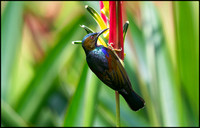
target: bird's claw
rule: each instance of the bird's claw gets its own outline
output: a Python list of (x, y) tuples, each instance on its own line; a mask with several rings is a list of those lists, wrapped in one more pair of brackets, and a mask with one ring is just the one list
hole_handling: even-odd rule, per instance
[(122, 50), (122, 48), (118, 49), (114, 49), (114, 51), (121, 52)]
[(108, 48), (114, 51), (120, 52), (121, 50), (122, 52), (122, 48), (118, 49), (114, 49), (112, 46), (113, 43), (109, 43), (108, 46)]

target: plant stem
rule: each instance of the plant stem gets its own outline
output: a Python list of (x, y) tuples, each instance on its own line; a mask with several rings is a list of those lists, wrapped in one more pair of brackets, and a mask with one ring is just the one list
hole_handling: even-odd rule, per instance
[[(117, 1), (116, 4), (116, 22), (117, 20), (116, 26), (117, 32), (116, 36), (117, 40), (116, 38), (117, 42), (116, 43), (117, 49), (122, 49), (122, 51), (118, 53), (118, 54), (120, 58), (120, 59), (124, 60), (124, 48), (123, 44), (124, 46), (123, 37), (123, 30), (122, 15), (122, 1)], [(116, 127), (120, 127), (120, 102), (119, 95), (118, 91), (115, 91), (116, 99)]]
[(116, 105), (116, 127), (120, 127), (120, 103), (118, 102), (120, 102), (119, 98), (119, 94), (118, 91), (115, 91)]
[[(120, 1), (109, 1), (110, 18), (110, 28), (109, 39), (109, 43), (112, 43), (113, 48), (118, 49), (122, 49), (122, 51), (121, 52), (117, 52), (118, 56), (123, 60), (124, 60), (124, 52), (123, 39), (123, 35), (122, 18), (122, 2)], [(120, 127), (120, 106), (119, 95), (118, 91), (115, 91), (116, 103), (116, 127)]]

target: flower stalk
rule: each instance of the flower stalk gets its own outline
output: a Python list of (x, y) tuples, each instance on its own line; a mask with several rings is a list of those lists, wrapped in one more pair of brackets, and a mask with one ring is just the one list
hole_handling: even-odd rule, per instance
[[(124, 58), (124, 36), (122, 35), (126, 35), (123, 32), (122, 14), (122, 1), (109, 1), (109, 2), (110, 22), (109, 39), (109, 44), (115, 49), (122, 49), (118, 52), (117, 53), (119, 57), (123, 62)], [(116, 127), (120, 127), (120, 104), (119, 95), (118, 91), (115, 91), (116, 103)]]
[(119, 95), (118, 91), (115, 91), (116, 107), (116, 127), (120, 127), (120, 102)]

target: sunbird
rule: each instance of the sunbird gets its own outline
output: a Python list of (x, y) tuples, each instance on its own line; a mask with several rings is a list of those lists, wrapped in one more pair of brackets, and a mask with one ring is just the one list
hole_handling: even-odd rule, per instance
[(107, 30), (110, 28), (106, 29), (102, 30), (99, 32), (94, 33), (90, 33), (85, 36), (82, 41), (82, 46), (85, 52), (86, 56), (86, 60), (89, 67), (92, 71), (101, 81), (112, 89), (119, 92), (123, 97), (126, 101), (130, 108), (134, 111), (136, 111), (144, 107), (145, 101), (137, 94), (136, 94), (132, 88), (131, 83), (127, 74), (120, 60), (116, 54), (112, 49), (105, 47), (102, 45), (97, 45), (97, 41), (99, 36)]

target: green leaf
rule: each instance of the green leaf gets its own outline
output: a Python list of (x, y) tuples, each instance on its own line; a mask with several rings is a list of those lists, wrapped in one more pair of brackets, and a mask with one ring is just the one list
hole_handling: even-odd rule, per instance
[(2, 122), (4, 126), (9, 127), (28, 127), (27, 123), (15, 112), (16, 111), (12, 109), (11, 106), (2, 100), (1, 101), (1, 113), (2, 111), (1, 116), (1, 124)]
[[(116, 122), (115, 124), (116, 119), (115, 114), (116, 116), (115, 99), (115, 91), (114, 91), (106, 85), (102, 84), (101, 87), (102, 85), (99, 96), (99, 101), (97, 109), (99, 114), (101, 115), (98, 115), (103, 117), (109, 124), (108, 126), (116, 126)], [(149, 126), (149, 125), (146, 120), (146, 118), (142, 118), (142, 116), (140, 116), (141, 113), (145, 111), (145, 109), (141, 109), (140, 111), (136, 112), (132, 111), (129, 107), (128, 105), (122, 96), (120, 94), (120, 125), (125, 127), (128, 126)]]
[(75, 93), (74, 94), (73, 98), (71, 100), (70, 104), (67, 109), (67, 112), (65, 116), (64, 125), (66, 127), (78, 126), (82, 126), (82, 121), (81, 123), (83, 112), (84, 97), (84, 93), (86, 86), (85, 86), (87, 79), (87, 77), (88, 67), (86, 63), (83, 66), (83, 70), (81, 76), (80, 74), (80, 79), (78, 85), (78, 86)]
[(9, 102), (11, 94), (10, 95), (11, 89), (12, 75), (20, 46), (21, 46), (22, 27), (23, 21), (23, 2), (8, 2), (6, 7), (2, 15), (1, 30), (1, 67), (2, 71), (1, 72), (1, 86), (2, 91), (1, 96), (4, 100)]
[[(98, 24), (101, 29), (102, 30), (107, 28), (106, 24), (105, 23), (102, 18), (96, 10), (91, 7), (87, 5), (85, 7), (88, 11)], [(104, 39), (105, 37), (108, 41), (109, 35), (109, 31), (108, 31), (104, 33), (103, 32)]]
[(87, 33), (87, 34), (92, 33), (94, 33), (94, 31), (90, 28), (84, 25), (80, 25), (80, 27), (84, 28)]
[(150, 124), (154, 126), (159, 126), (159, 123), (158, 118), (156, 114), (156, 110), (152, 102), (150, 90), (148, 86), (150, 80), (149, 75), (149, 69), (148, 65), (146, 47), (145, 38), (143, 34), (143, 32), (137, 25), (133, 16), (128, 9), (127, 12), (128, 19), (130, 23), (130, 31), (131, 37), (130, 39), (131, 43), (125, 43), (125, 49), (126, 56), (124, 62), (125, 60), (125, 68), (128, 74), (134, 90), (141, 95), (144, 99), (146, 103), (144, 109), (146, 109)]
[(84, 106), (85, 110), (84, 108), (83, 125), (85, 127), (92, 127), (93, 125), (94, 119), (94, 115), (95, 115), (97, 110), (95, 109), (97, 105), (99, 90), (101, 86), (100, 83), (100, 81), (94, 73), (90, 70), (89, 73), (86, 85), (85, 96)]
[(152, 104), (155, 109), (156, 107), (156, 115), (160, 125), (163, 126), (179, 126), (180, 124), (180, 118), (179, 113), (180, 115), (179, 107), (177, 104), (180, 97), (180, 92), (177, 88), (177, 86), (175, 82), (175, 75), (174, 77), (175, 72), (172, 65), (172, 61), (171, 60), (170, 55), (166, 46), (165, 36), (162, 29), (162, 25), (157, 11), (153, 3), (147, 2), (143, 2), (141, 8), (142, 6), (142, 14), (143, 30), (146, 42), (147, 55), (147, 59), (149, 67), (151, 76), (152, 74), (152, 80), (150, 83), (150, 87), (151, 97), (153, 104)]
[(127, 11), (127, 13), (128, 19), (130, 23), (129, 28), (130, 28), (131, 36), (133, 40), (132, 44), (133, 42), (136, 52), (136, 53), (138, 57), (139, 62), (142, 67), (142, 70), (145, 70), (143, 71), (144, 73), (147, 67), (146, 54), (146, 47), (144, 38), (143, 34), (141, 30), (136, 23), (133, 16), (132, 15), (130, 11)]
[(50, 91), (52, 87), (53, 89), (54, 84), (51, 84), (56, 77), (58, 73), (62, 68), (64, 65), (73, 55), (75, 53), (76, 47), (72, 47), (71, 41), (72, 35), (78, 30), (73, 27), (73, 26), (77, 26), (81, 21), (82, 15), (77, 15), (74, 19), (70, 20), (72, 21), (64, 27), (61, 32), (58, 33), (56, 41), (57, 42), (55, 47), (51, 50), (49, 52), (43, 63), (39, 66), (37, 70), (33, 79), (25, 92), (22, 96), (17, 103), (18, 103), (17, 110), (24, 119), (31, 122), (34, 117), (37, 113), (41, 107), (40, 107), (44, 101), (46, 96), (48, 96), (48, 95)]
[(97, 101), (98, 96), (98, 92), (100, 87), (98, 84), (99, 82), (98, 78), (89, 70), (88, 72), (88, 67), (86, 63), (85, 62), (84, 67), (82, 73), (80, 76), (80, 80), (78, 84), (78, 86), (74, 95), (69, 106), (68, 105), (67, 111), (64, 122), (64, 126), (70, 127), (75, 126), (84, 126), (89, 127), (93, 126), (95, 111), (96, 111), (95, 107), (98, 100)]
[(129, 24), (129, 21), (126, 21), (123, 27), (123, 42), (125, 39), (128, 28)]
[(188, 100), (186, 104), (192, 108), (189, 112), (190, 117), (191, 125), (196, 126), (198, 126), (199, 122), (199, 2), (175, 2), (174, 5), (174, 9), (176, 33), (176, 41), (177, 59), (180, 78), (181, 84), (185, 94), (184, 96), (186, 100)]

